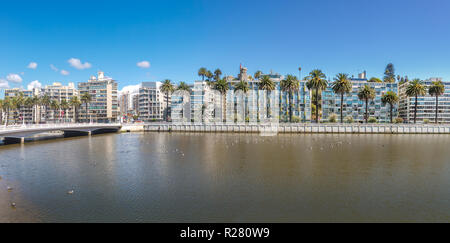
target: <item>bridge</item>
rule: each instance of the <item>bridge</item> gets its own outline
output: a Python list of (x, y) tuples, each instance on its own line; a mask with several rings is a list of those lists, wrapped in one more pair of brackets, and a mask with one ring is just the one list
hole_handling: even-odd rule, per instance
[(56, 131), (60, 131), (64, 132), (64, 136), (68, 137), (72, 136), (87, 135), (108, 132), (116, 132), (120, 129), (122, 125), (118, 123), (106, 124), (108, 123), (62, 123), (58, 124), (42, 124), (24, 125), (2, 126), (0, 128), (0, 137), (3, 137), (4, 143), (24, 143), (25, 138), (33, 136), (37, 134)]

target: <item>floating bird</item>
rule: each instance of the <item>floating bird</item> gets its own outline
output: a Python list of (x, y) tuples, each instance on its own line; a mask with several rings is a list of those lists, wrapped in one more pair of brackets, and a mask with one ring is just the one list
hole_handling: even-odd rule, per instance
[(15, 208), (16, 207), (16, 203), (12, 202), (11, 205), (11, 207)]
[(10, 191), (14, 188), (8, 186), (7, 189), (9, 191)]
[(70, 190), (66, 193), (69, 194), (73, 194), (74, 192), (74, 190)]

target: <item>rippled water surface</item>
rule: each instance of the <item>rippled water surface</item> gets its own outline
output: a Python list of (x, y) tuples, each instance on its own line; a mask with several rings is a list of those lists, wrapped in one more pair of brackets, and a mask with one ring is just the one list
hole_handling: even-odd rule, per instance
[[(298, 134), (264, 137), (254, 134), (122, 133), (33, 142), (22, 145), (0, 145), (0, 222), (250, 222), (294, 222), (317, 221), (333, 222), (376, 221), (450, 221), (450, 135), (334, 135), (318, 134), (306, 135)], [(10, 206), (11, 202), (16, 202), (16, 209)], [(7, 187), (14, 188), (8, 192)]]

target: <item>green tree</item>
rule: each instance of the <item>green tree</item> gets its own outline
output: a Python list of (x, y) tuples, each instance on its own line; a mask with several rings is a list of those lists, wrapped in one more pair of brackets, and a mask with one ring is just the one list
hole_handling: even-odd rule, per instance
[(223, 121), (226, 121), (226, 93), (229, 88), (228, 84), (225, 78), (221, 79), (219, 79), (219, 80), (215, 82), (213, 88), (221, 93), (223, 101), (222, 102), (223, 110), (224, 118), (223, 116)]
[(340, 95), (341, 97), (340, 110), (340, 118), (342, 124), (343, 122), (343, 111), (344, 95), (350, 93), (352, 89), (352, 85), (349, 79), (348, 78), (348, 74), (340, 73), (338, 74), (337, 74), (332, 85), (332, 89), (335, 93)]
[(60, 108), (63, 110), (64, 114), (64, 118), (67, 119), (67, 111), (70, 107), (70, 106), (69, 102), (65, 99), (62, 99), (60, 104)]
[(48, 108), (50, 105), (51, 101), (50, 97), (46, 94), (40, 98), (40, 104), (44, 107), (45, 111), (44, 118), (45, 116), (45, 122), (47, 122), (48, 116)]
[(82, 102), (85, 106), (85, 121), (87, 122), (89, 118), (88, 117), (88, 106), (92, 99), (92, 97), (88, 92), (84, 92), (81, 96), (81, 104)]
[(254, 77), (255, 79), (259, 79), (261, 77), (262, 73), (262, 72), (258, 70), (258, 71), (255, 72)]
[(385, 69), (384, 75), (384, 79), (383, 77), (384, 82), (388, 82), (391, 83), (395, 82), (395, 72), (394, 65), (392, 63), (388, 63)]
[(16, 120), (17, 122), (19, 116), (22, 116), (22, 119), (24, 119), (21, 112), (21, 107), (23, 106), (24, 102), (24, 96), (23, 92), (18, 92), (17, 95), (12, 98), (12, 106), (15, 111), (14, 124), (16, 124)]
[(293, 99), (293, 92), (297, 92), (299, 88), (299, 81), (296, 76), (292, 75), (289, 74), (285, 79), (281, 81), (280, 85), (281, 89), (285, 92), (288, 92), (289, 100), (289, 110), (288, 108), (289, 114), (289, 122), (292, 122), (292, 118), (293, 114), (292, 112), (293, 102), (292, 97)]
[(276, 87), (275, 83), (272, 81), (268, 75), (263, 75), (259, 83), (259, 87), (257, 87), (261, 90), (265, 90), (266, 92), (266, 100), (267, 118), (271, 117), (270, 116), (270, 97), (269, 99), (270, 94)]
[(244, 108), (244, 122), (247, 115), (247, 106), (245, 100), (247, 94), (249, 90), (249, 84), (245, 80), (241, 80), (233, 86), (235, 87), (234, 92), (240, 91), (239, 90), (243, 92), (245, 96), (243, 101), (245, 105)]
[(422, 96), (426, 94), (426, 89), (423, 83), (420, 79), (413, 79), (409, 84), (406, 89), (406, 95), (410, 97), (415, 97), (415, 101), (414, 118), (414, 123), (416, 123), (417, 105), (418, 96)]
[(71, 107), (72, 106), (74, 110), (74, 121), (77, 122), (78, 122), (78, 110), (81, 105), (81, 101), (79, 100), (78, 96), (74, 96), (70, 99), (69, 103)]
[(396, 93), (392, 91), (389, 91), (382, 95), (382, 97), (381, 100), (383, 104), (389, 104), (390, 106), (390, 123), (394, 122), (393, 121), (393, 105), (397, 103), (399, 99)]
[(316, 69), (311, 71), (307, 77), (305, 78), (307, 81), (306, 85), (310, 90), (313, 89), (315, 90), (315, 99), (314, 104), (315, 102), (316, 119), (316, 123), (319, 123), (319, 93), (327, 87), (328, 83), (326, 79), (326, 75), (320, 70)]
[[(34, 101), (33, 97), (26, 97), (23, 102), (23, 106), (28, 110), (31, 110), (32, 112), (32, 123), (33, 121), (33, 111)], [(25, 120), (25, 119), (24, 115), (22, 119)]]
[(214, 72), (214, 80), (217, 81), (221, 78), (222, 72), (218, 67)]
[(198, 76), (202, 77), (202, 81), (204, 81), (204, 79), (207, 73), (207, 69), (205, 67), (201, 67), (198, 71)]
[(6, 114), (5, 121), (5, 126), (7, 126), (9, 121), (9, 117), (10, 111), (12, 107), (12, 99), (9, 97), (5, 97), (3, 101), (3, 109), (4, 109)]
[(438, 121), (438, 108), (439, 96), (443, 95), (445, 90), (445, 88), (442, 82), (443, 81), (434, 81), (429, 88), (429, 90), (428, 91), (431, 96), (435, 96), (436, 102), (435, 100), (436, 105), (435, 110), (435, 122), (437, 125)]
[(167, 123), (169, 120), (169, 95), (174, 91), (174, 87), (172, 83), (171, 84), (171, 80), (167, 79), (165, 81), (164, 79), (162, 86), (161, 84), (160, 91), (164, 93), (165, 93), (166, 103), (165, 116)]
[(57, 113), (57, 110), (61, 109), (60, 108), (60, 104), (57, 99), (52, 99), (50, 105), (50, 107), (53, 111), (54, 123), (58, 117), (59, 120), (59, 115), (61, 115)]
[(207, 71), (205, 76), (207, 77), (207, 81), (210, 82), (211, 82), (213, 77), (214, 77), (214, 74), (209, 70)]
[(380, 83), (384, 82), (380, 79), (375, 77), (373, 77), (369, 79), (368, 82), (373, 82)]
[(365, 101), (365, 114), (364, 118), (367, 124), (369, 115), (368, 112), (368, 104), (369, 100), (373, 100), (375, 97), (375, 90), (368, 85), (364, 85), (363, 87), (359, 89), (358, 96), (359, 99)]
[(191, 91), (191, 89), (185, 82), (181, 81), (178, 86), (177, 89), (178, 90), (182, 90), (186, 91), (190, 93)]

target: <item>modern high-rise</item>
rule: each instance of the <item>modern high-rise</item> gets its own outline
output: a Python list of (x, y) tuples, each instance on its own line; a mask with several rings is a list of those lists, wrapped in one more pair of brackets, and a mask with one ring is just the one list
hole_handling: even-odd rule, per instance
[[(140, 89), (139, 87), (138, 109), (138, 113), (140, 120), (148, 122), (151, 121), (160, 121), (164, 120), (167, 108), (169, 108), (168, 111), (170, 114), (171, 94), (166, 98), (166, 94), (160, 91), (160, 87), (162, 86), (162, 82), (142, 82)], [(168, 99), (169, 107), (167, 106), (167, 101)]]
[(119, 111), (118, 106), (118, 99), (117, 82), (111, 78), (105, 76), (103, 71), (99, 71), (97, 77), (93, 76), (86, 82), (82, 82), (78, 83), (78, 88), (80, 97), (82, 97), (84, 93), (89, 93), (91, 96), (91, 100), (88, 104), (88, 110), (84, 109), (84, 105), (80, 108), (79, 117), (80, 121), (89, 122), (87, 121), (100, 122), (105, 122), (105, 123), (117, 121)]
[[(398, 83), (386, 83), (368, 82), (365, 72), (358, 75), (358, 78), (351, 78), (352, 88), (351, 93), (344, 95), (343, 112), (343, 117), (351, 116), (355, 122), (363, 122), (365, 115), (365, 101), (358, 99), (358, 90), (367, 84), (369, 86), (375, 90), (375, 99), (369, 101), (368, 108), (369, 117), (373, 117), (377, 119), (378, 122), (390, 122), (390, 113), (389, 104), (383, 104), (381, 101), (382, 95), (389, 91), (391, 91), (397, 94), (398, 92)], [(339, 120), (341, 101), (341, 97), (339, 94), (335, 94), (332, 89), (332, 81), (328, 83), (328, 87), (322, 93), (322, 120), (328, 120), (331, 114), (336, 114)], [(393, 108), (393, 118), (398, 117), (398, 107), (396, 104)]]
[[(450, 123), (450, 82), (446, 82), (441, 80), (443, 78), (430, 78), (424, 81), (424, 85), (428, 88), (434, 81), (442, 81), (444, 85), (445, 90), (443, 95), (438, 97), (438, 123)], [(418, 96), (416, 122), (421, 123), (427, 120), (430, 122), (435, 122), (436, 98), (437, 97), (431, 96), (427, 92), (425, 96)], [(409, 123), (413, 123), (414, 121), (415, 97), (408, 97), (406, 94), (406, 89), (410, 82), (405, 82), (399, 86), (399, 95), (400, 99), (399, 106), (399, 115), (403, 118), (405, 122)]]

